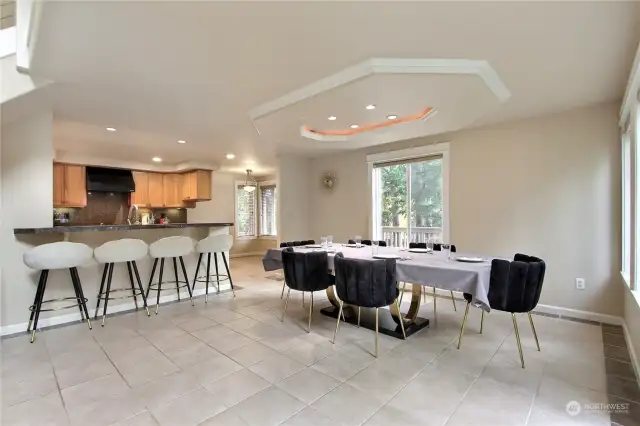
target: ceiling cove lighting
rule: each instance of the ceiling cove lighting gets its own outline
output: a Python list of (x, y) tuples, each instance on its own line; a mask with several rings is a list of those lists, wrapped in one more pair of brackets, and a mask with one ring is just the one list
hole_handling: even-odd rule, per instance
[(244, 191), (248, 192), (250, 193), (255, 191), (257, 187), (257, 183), (255, 179), (253, 178), (251, 169), (246, 169), (247, 174), (245, 182), (243, 186)]
[(235, 155), (232, 153), (228, 153), (227, 155), (226, 153), (226, 158), (230, 160), (235, 158)]
[(397, 115), (389, 115), (388, 114), (387, 119), (392, 120), (393, 120), (397, 119)]
[(186, 141), (184, 140), (178, 140), (177, 143), (180, 144), (186, 144)]
[(370, 104), (365, 107), (368, 110), (372, 110), (376, 108), (376, 106), (372, 104)]
[(153, 156), (152, 161), (157, 162), (162, 162), (162, 159), (159, 157), (154, 157)]
[(330, 116), (329, 115), (328, 120), (333, 121), (334, 121), (338, 118), (335, 116)]
[(354, 124), (350, 126), (350, 128), (355, 129), (359, 128), (359, 125), (355, 124)]
[(111, 132), (115, 132), (116, 130), (116, 128), (111, 127), (107, 127), (106, 130)]

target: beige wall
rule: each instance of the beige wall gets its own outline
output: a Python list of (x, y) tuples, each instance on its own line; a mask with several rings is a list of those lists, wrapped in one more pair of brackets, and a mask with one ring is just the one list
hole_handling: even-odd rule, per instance
[[(245, 180), (245, 175), (213, 171), (212, 176), (212, 200), (205, 202), (199, 202), (194, 209), (189, 209), (187, 215), (187, 219), (189, 223), (207, 222), (228, 222), (235, 223), (235, 182)], [(237, 239), (235, 236), (235, 228), (231, 228), (231, 232), (234, 237), (234, 244), (230, 252), (231, 255), (263, 254), (268, 248), (277, 247), (277, 239), (260, 238), (256, 239)], [(256, 177), (257, 181), (275, 180), (274, 176)]]
[[(417, 139), (379, 147), (317, 158), (311, 161), (309, 184), (309, 230), (312, 237), (331, 233), (338, 242), (356, 234), (369, 235), (369, 194), (366, 154), (446, 141), (450, 143), (450, 205), (451, 241), (465, 251), (507, 256), (522, 252), (542, 257), (549, 264), (540, 303), (621, 316), (623, 295), (619, 284), (620, 250), (620, 156), (617, 120), (618, 105), (611, 103), (552, 115), (444, 135), (430, 139)], [(336, 173), (339, 183), (332, 192), (321, 187), (320, 176), (327, 170)], [(586, 290), (575, 290), (575, 277), (586, 278)]]
[(280, 241), (290, 241), (311, 239), (309, 221), (313, 215), (310, 209), (310, 195), (309, 188), (311, 176), (310, 172), (310, 159), (291, 155), (279, 156), (277, 181), (278, 189), (277, 211), (278, 229), (278, 236)]

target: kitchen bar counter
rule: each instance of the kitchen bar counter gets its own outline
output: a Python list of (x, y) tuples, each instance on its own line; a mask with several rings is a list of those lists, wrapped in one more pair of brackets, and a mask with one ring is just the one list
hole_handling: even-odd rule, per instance
[(77, 232), (125, 231), (130, 230), (155, 230), (170, 229), (193, 228), (229, 227), (235, 225), (232, 223), (171, 223), (168, 224), (134, 225), (99, 225), (77, 226), (58, 226), (43, 228), (18, 228), (14, 229), (14, 234), (55, 234)]

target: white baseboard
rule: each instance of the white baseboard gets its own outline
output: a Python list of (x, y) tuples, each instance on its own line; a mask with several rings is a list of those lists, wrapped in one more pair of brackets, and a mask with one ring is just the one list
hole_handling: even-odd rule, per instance
[(545, 313), (558, 315), (561, 317), (567, 317), (595, 321), (607, 324), (618, 325), (623, 325), (625, 320), (621, 317), (593, 312), (561, 307), (550, 305), (538, 304), (535, 311)]
[[(42, 328), (80, 321), (81, 318), (79, 312), (75, 312), (69, 314), (40, 319), (38, 326)], [(28, 322), (3, 326), (0, 327), (0, 336), (2, 336), (25, 332), (28, 324)], [(109, 306), (108, 315), (120, 312), (134, 310), (135, 305), (132, 299), (130, 302)], [(173, 294), (160, 297), (160, 305), (178, 300), (177, 299), (177, 294)], [(205, 289), (201, 288), (193, 291), (194, 298), (205, 294)], [(148, 302), (149, 309), (156, 304), (156, 299), (151, 293)], [(182, 290), (180, 294), (182, 300), (188, 299), (188, 291)], [(220, 283), (220, 290), (225, 291), (230, 289), (230, 285)], [(88, 305), (89, 314), (92, 319), (95, 314), (95, 308), (90, 310)], [(143, 305), (139, 298), (139, 306)], [(28, 311), (25, 311), (25, 316), (28, 316)], [(101, 317), (101, 310), (98, 316)]]
[(230, 257), (231, 258), (252, 257), (253, 256), (264, 256), (265, 252), (248, 252), (246, 253), (239, 253), (231, 254)]

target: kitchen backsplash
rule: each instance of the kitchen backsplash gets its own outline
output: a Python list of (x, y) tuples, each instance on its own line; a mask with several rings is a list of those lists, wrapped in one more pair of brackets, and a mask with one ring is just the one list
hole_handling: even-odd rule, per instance
[[(54, 215), (54, 225), (58, 225), (62, 224), (57, 218), (64, 217), (68, 217), (68, 221), (64, 225), (101, 225), (126, 224), (129, 207), (129, 194), (125, 193), (114, 193), (92, 192), (87, 194), (87, 206), (84, 208), (55, 208), (53, 213)], [(187, 209), (144, 209), (140, 208), (140, 213), (145, 212), (152, 212), (157, 220), (164, 214), (172, 223), (187, 223)]]

